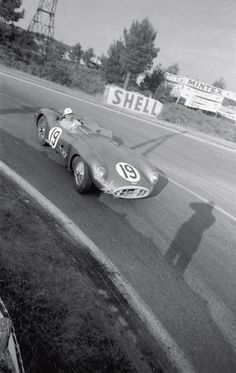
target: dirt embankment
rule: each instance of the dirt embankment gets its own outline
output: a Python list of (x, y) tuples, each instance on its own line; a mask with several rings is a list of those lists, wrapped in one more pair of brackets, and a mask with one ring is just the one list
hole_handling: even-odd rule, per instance
[(162, 356), (151, 348), (140, 323), (132, 313), (125, 301), (116, 291), (113, 285), (108, 282), (104, 267), (100, 266), (82, 245), (78, 247), (66, 234), (60, 226), (44, 212), (23, 191), (18, 189), (11, 181), (0, 175), (0, 277), (1, 291), (0, 295), (7, 307), (13, 320), (26, 371), (37, 373), (48, 372), (52, 373), (67, 372), (95, 373), (130, 372), (165, 372), (158, 359)]

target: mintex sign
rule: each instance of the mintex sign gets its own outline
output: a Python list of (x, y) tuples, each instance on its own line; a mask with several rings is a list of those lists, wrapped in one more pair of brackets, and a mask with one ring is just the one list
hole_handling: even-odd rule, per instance
[(185, 77), (180, 77), (173, 74), (167, 73), (165, 73), (165, 76), (166, 80), (174, 84), (180, 84), (191, 87), (194, 89), (211, 94), (223, 96), (225, 96), (224, 92), (226, 92), (224, 90), (213, 86), (202, 82), (198, 80), (192, 79)]
[(113, 86), (107, 86), (104, 94), (106, 103), (110, 105), (116, 106), (123, 109), (127, 109), (133, 112), (137, 112), (156, 117), (161, 111), (163, 105), (160, 102), (149, 97), (144, 96), (136, 92), (129, 92), (119, 87)]

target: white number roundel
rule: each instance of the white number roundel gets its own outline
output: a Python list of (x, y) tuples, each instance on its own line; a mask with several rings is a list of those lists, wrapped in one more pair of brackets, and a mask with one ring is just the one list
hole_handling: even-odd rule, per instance
[(131, 165), (127, 163), (121, 162), (120, 162), (116, 164), (116, 169), (119, 175), (126, 180), (132, 182), (138, 182), (140, 179), (140, 175), (136, 168), (135, 168)]
[(62, 129), (58, 127), (53, 127), (49, 132), (48, 138), (50, 146), (53, 148), (55, 148), (59, 139), (60, 136), (62, 132)]

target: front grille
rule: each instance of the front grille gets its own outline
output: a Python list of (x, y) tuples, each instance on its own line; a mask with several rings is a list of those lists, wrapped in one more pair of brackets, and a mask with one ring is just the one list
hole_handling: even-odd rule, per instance
[(116, 197), (120, 198), (133, 199), (143, 198), (149, 195), (150, 194), (150, 190), (146, 188), (142, 187), (134, 186), (135, 187), (126, 186), (128, 187), (123, 187), (117, 188), (111, 192)]

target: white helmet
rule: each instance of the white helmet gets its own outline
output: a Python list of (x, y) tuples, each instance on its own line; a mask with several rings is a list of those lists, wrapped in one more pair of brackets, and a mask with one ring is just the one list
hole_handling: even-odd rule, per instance
[(63, 115), (65, 116), (66, 115), (73, 114), (73, 112), (71, 108), (65, 108), (64, 111)]

